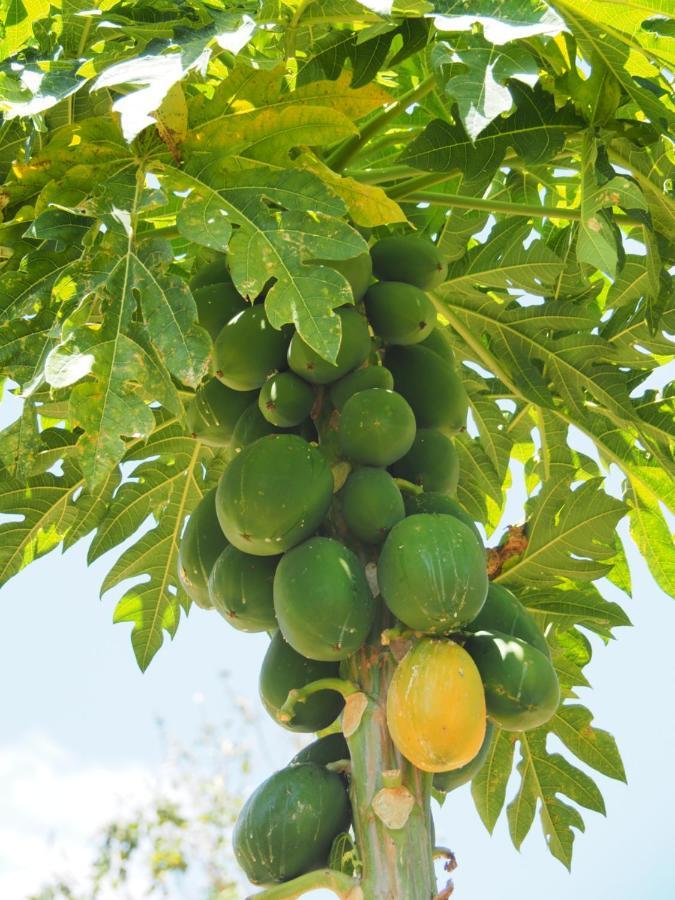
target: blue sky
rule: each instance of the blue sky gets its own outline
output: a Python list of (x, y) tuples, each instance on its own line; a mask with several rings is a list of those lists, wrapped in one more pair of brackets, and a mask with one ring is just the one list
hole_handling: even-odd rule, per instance
[[(257, 701), (257, 674), (267, 638), (237, 633), (215, 614), (194, 609), (172, 643), (167, 642), (144, 675), (138, 671), (131, 652), (127, 626), (111, 625), (115, 592), (98, 601), (98, 587), (110, 561), (104, 558), (88, 569), (84, 542), (65, 555), (51, 555), (37, 562), (1, 589), (0, 673), (4, 695), (0, 751), (0, 896), (5, 900), (20, 900), (67, 856), (76, 868), (87, 863), (87, 835), (114, 810), (119, 799), (132, 806), (162, 757), (156, 721), (163, 718), (168, 731), (188, 743), (204, 720), (221, 718), (223, 699), (221, 672), (229, 671), (232, 691), (259, 713), (260, 727), (243, 735), (253, 754), (251, 788), (276, 767), (283, 765), (298, 745), (298, 739), (269, 722)], [(545, 850), (538, 821), (519, 854), (511, 846), (504, 820), (490, 839), (476, 815), (467, 787), (455, 792), (436, 816), (438, 842), (454, 848), (460, 865), (454, 876), (457, 898), (504, 900), (569, 900), (569, 896), (619, 899), (670, 900), (675, 894), (670, 813), (675, 803), (672, 751), (675, 741), (673, 713), (675, 606), (656, 586), (636, 552), (629, 553), (636, 593), (626, 609), (636, 627), (618, 631), (619, 639), (605, 648), (599, 641), (588, 673), (594, 689), (581, 698), (596, 712), (595, 724), (616, 734), (630, 782), (625, 786), (597, 776), (607, 802), (608, 818), (584, 812), (588, 830), (577, 838), (571, 876)], [(11, 418), (10, 401), (3, 411)]]

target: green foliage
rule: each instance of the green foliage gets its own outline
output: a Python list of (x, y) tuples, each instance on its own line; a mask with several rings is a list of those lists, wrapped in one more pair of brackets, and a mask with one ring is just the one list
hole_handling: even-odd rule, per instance
[[(527, 507), (522, 547), (501, 559), (499, 578), (546, 629), (565, 701), (549, 724), (526, 735), (497, 733), (472, 790), (482, 818), (492, 829), (502, 808), (517, 754), (519, 787), (507, 813), (513, 841), (520, 846), (538, 808), (551, 851), (569, 866), (574, 832), (584, 827), (577, 806), (602, 812), (602, 799), (591, 778), (568, 761), (569, 753), (607, 777), (624, 777), (616, 747), (574, 697), (591, 655), (585, 632), (607, 639), (629, 620), (618, 604), (604, 600), (594, 582), (605, 576), (627, 593), (631, 585), (616, 528), (627, 515), (632, 536), (660, 586), (673, 594), (675, 578), (667, 512), (674, 510), (673, 391), (663, 384), (675, 326), (672, 284), (673, 156), (669, 134), (674, 116), (669, 80), (675, 58), (667, 5), (659, 0), (625, 4), (578, 0), (464, 3), (242, 2), (136, 3), (0, 2), (0, 213), (0, 377), (23, 405), (0, 437), (0, 576), (4, 582), (40, 556), (88, 537), (90, 560), (116, 550), (103, 591), (125, 584), (114, 620), (131, 624), (135, 656), (143, 669), (191, 606), (177, 577), (178, 542), (187, 517), (218, 478), (233, 448), (212, 448), (191, 436), (184, 410), (214, 370), (212, 340), (200, 322), (189, 284), (192, 273), (225, 252), (235, 287), (243, 297), (262, 299), (271, 327), (294, 326), (310, 352), (328, 366), (338, 357), (342, 319), (334, 309), (354, 301), (344, 262), (362, 256), (376, 239), (413, 230), (433, 241), (449, 266), (447, 279), (430, 293), (457, 363), (456, 416), (418, 424), (462, 429), (468, 396), (468, 426), (453, 438), (461, 469), (457, 499), (496, 543), (514, 460), (525, 464)], [(414, 412), (444, 404), (437, 392), (417, 392)], [(565, 744), (565, 754), (548, 752), (546, 738), (551, 731)]]

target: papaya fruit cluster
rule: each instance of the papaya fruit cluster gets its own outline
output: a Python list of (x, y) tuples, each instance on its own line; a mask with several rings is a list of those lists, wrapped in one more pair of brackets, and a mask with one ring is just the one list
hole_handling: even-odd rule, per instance
[[(378, 643), (383, 620), (407, 632), (412, 646), (396, 667), (387, 696), (387, 723), (397, 750), (420, 769), (434, 773), (435, 788), (445, 792), (473, 778), (488, 754), (494, 727), (522, 731), (542, 725), (559, 705), (559, 688), (545, 637), (514, 594), (487, 580), (485, 550), (478, 527), (455, 498), (460, 474), (454, 436), (467, 425), (468, 399), (455, 363), (448, 331), (439, 321), (430, 291), (445, 279), (447, 269), (434, 244), (409, 236), (380, 239), (368, 254), (332, 265), (349, 281), (355, 304), (336, 309), (342, 337), (335, 364), (322, 359), (293, 329), (272, 329), (261, 297), (252, 304), (237, 294), (222, 260), (200, 270), (191, 282), (201, 322), (213, 335), (215, 377), (198, 391), (187, 414), (189, 430), (202, 442), (229, 449), (229, 461), (216, 488), (206, 494), (189, 519), (180, 543), (179, 578), (195, 604), (216, 610), (239, 631), (270, 633), (271, 641), (262, 665), (259, 686), (263, 707), (282, 726), (296, 732), (319, 732), (334, 725), (345, 703), (339, 693), (321, 690), (295, 706), (291, 717), (283, 708), (290, 693), (320, 679), (340, 677), (341, 665), (367, 642)], [(325, 765), (350, 755), (340, 733), (321, 740), (258, 788), (242, 810), (233, 838), (237, 857), (251, 882), (283, 881), (326, 861), (333, 838), (349, 826), (350, 809), (345, 780)]]

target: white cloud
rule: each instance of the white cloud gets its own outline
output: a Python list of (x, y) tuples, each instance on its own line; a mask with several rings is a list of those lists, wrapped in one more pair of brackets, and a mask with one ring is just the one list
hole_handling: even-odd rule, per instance
[(0, 808), (0, 896), (5, 900), (22, 900), (56, 874), (85, 875), (93, 855), (92, 835), (119, 812), (133, 810), (150, 796), (153, 774), (149, 768), (135, 762), (112, 764), (81, 764), (75, 755), (42, 734), (34, 734), (17, 743), (0, 749), (0, 796), (4, 799)]

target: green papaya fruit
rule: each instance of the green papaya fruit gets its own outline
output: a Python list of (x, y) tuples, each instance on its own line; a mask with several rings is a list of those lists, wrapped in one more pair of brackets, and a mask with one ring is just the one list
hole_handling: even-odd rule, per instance
[(249, 880), (256, 885), (288, 881), (303, 873), (327, 864), (332, 843), (337, 835), (349, 828), (351, 817), (351, 808), (344, 784), (340, 776), (322, 766), (310, 762), (287, 767), (275, 773), (260, 785), (249, 798), (240, 812), (233, 833), (233, 847), (236, 859)]
[(221, 529), (217, 518), (215, 496), (217, 491), (213, 489), (204, 495), (192, 512), (179, 543), (178, 564), (178, 575), (180, 583), (193, 602), (205, 609), (211, 609), (211, 604), (208, 589), (208, 581), (212, 568), (221, 552), (229, 545)]
[(333, 481), (331, 470), (321, 452), (297, 435), (274, 434), (263, 437), (245, 447), (226, 468), (219, 482), (216, 497), (217, 516), (223, 531), (230, 542), (245, 553), (264, 556), (278, 555), (309, 537), (317, 528), (328, 510), (332, 499)]
[(417, 431), (413, 445), (406, 455), (394, 463), (392, 470), (393, 474), (423, 487), (425, 491), (455, 494), (457, 489), (459, 474), (459, 460), (453, 442), (443, 433), (435, 429), (422, 428)]
[(365, 465), (388, 466), (407, 453), (413, 443), (415, 435), (415, 417), (410, 406), (399, 393), (379, 388), (371, 388), (352, 395), (345, 403), (340, 416), (339, 431), (340, 446), (345, 456), (353, 462)]
[(212, 379), (198, 390), (187, 408), (186, 419), (188, 430), (193, 436), (209, 446), (226, 447), (230, 445), (234, 429), (242, 414), (255, 397), (255, 393), (235, 391), (227, 387), (216, 379)]
[(214, 341), (222, 329), (234, 316), (248, 308), (249, 304), (242, 298), (230, 282), (220, 282), (206, 285), (193, 291), (193, 296), (197, 309), (199, 324), (207, 330)]
[(211, 571), (208, 583), (209, 596), (212, 606), (235, 628), (241, 631), (253, 633), (272, 630), (277, 627), (273, 603), (273, 578), (278, 561), (277, 557), (263, 557), (246, 554), (230, 545), (218, 557)]
[(262, 437), (272, 434), (280, 433), (280, 429), (275, 428), (260, 412), (258, 401), (256, 400), (243, 411), (236, 424), (233, 431), (230, 446), (234, 452), (239, 453), (245, 447)]
[(286, 368), (286, 352), (288, 345), (288, 337), (285, 331), (276, 331), (269, 323), (263, 305), (248, 307), (229, 321), (219, 333), (214, 343), (214, 362), (216, 370), (216, 377), (230, 388), (241, 391), (248, 391), (261, 387), (267, 376), (273, 371)]
[(465, 427), (468, 409), (468, 399), (461, 380), (450, 363), (431, 350), (416, 345), (407, 347), (389, 347), (384, 361), (394, 376), (395, 389), (406, 398), (413, 410), (419, 427), (431, 427), (456, 432)]
[(330, 391), (330, 399), (336, 409), (341, 410), (349, 397), (362, 390), (373, 388), (393, 389), (393, 377), (388, 369), (379, 365), (370, 365), (350, 373), (332, 385)]
[(461, 521), (470, 528), (482, 547), (483, 539), (474, 521), (458, 502), (444, 494), (424, 491), (418, 494), (404, 494), (404, 500), (407, 516), (422, 513), (436, 513), (450, 515)]
[(324, 736), (311, 743), (298, 752), (291, 760), (288, 765), (295, 765), (310, 762), (323, 766), (343, 760), (350, 760), (350, 754), (347, 742), (342, 732), (335, 732)]
[(288, 364), (292, 371), (307, 381), (317, 384), (326, 384), (337, 380), (363, 363), (370, 353), (371, 341), (366, 318), (354, 309), (348, 307), (343, 307), (336, 312), (341, 322), (342, 335), (340, 346), (335, 365), (323, 359), (303, 341), (298, 333), (294, 334), (288, 350)]
[(550, 658), (550, 650), (547, 640), (534, 619), (523, 605), (512, 592), (498, 584), (491, 582), (489, 586), (486, 602), (478, 615), (466, 628), (472, 632), (485, 631), (498, 631), (504, 634), (520, 638), (535, 647)]
[(485, 602), (488, 586), (485, 552), (469, 528), (453, 516), (438, 514), (419, 514), (407, 517), (395, 525), (386, 538), (379, 558), (377, 571), (379, 588), (387, 606), (405, 625), (414, 630), (434, 634), (450, 633), (475, 618)]
[(339, 541), (324, 537), (315, 537), (292, 549), (283, 556), (276, 570), (274, 581), (274, 608), (279, 627), (285, 639), (297, 652), (310, 659), (325, 661), (333, 661), (345, 659), (361, 647), (369, 632), (374, 617), (375, 605), (365, 575), (364, 568), (356, 555)]
[(432, 332), (436, 319), (436, 313), (432, 303), (424, 292), (412, 285), (399, 282), (379, 282), (372, 285), (366, 293), (364, 300), (367, 315), (374, 332), (387, 343), (395, 345), (409, 345), (419, 343)]
[(335, 691), (322, 691), (311, 695), (302, 703), (297, 703), (292, 719), (288, 722), (280, 711), (290, 691), (301, 688), (312, 682), (322, 679), (339, 677), (339, 665), (335, 662), (325, 662), (308, 659), (295, 651), (284, 639), (278, 630), (273, 636), (262, 663), (259, 681), (259, 692), (263, 705), (272, 718), (285, 728), (295, 732), (315, 732), (330, 726), (339, 715), (344, 705), (343, 697)]
[(351, 472), (339, 494), (343, 518), (351, 532), (361, 541), (374, 544), (380, 543), (392, 527), (406, 515), (401, 492), (391, 475), (381, 468), (363, 467)]
[(274, 425), (280, 427), (291, 427), (299, 425), (309, 415), (314, 403), (315, 395), (311, 387), (302, 379), (291, 372), (281, 372), (270, 376), (261, 388), (258, 403), (260, 411), (265, 418)]
[(225, 256), (221, 256), (196, 270), (189, 280), (189, 287), (192, 292), (207, 285), (218, 284), (232, 283), (232, 279), (226, 266)]
[(358, 256), (342, 260), (316, 260), (316, 262), (334, 269), (344, 276), (350, 285), (355, 303), (360, 302), (368, 287), (372, 278), (372, 262), (370, 253), (363, 253)]
[(475, 662), (483, 680), (488, 715), (499, 727), (511, 731), (525, 731), (544, 725), (557, 710), (560, 700), (560, 690), (556, 672), (547, 656), (535, 647), (523, 640), (497, 631), (482, 631), (467, 637), (465, 648)]
[(447, 772), (435, 773), (433, 777), (433, 788), (442, 793), (447, 793), (471, 781), (484, 765), (488, 756), (494, 734), (494, 724), (488, 720), (486, 727), (485, 738), (476, 756), (467, 764), (459, 768)]
[(373, 271), (377, 278), (387, 281), (405, 282), (424, 290), (431, 290), (444, 282), (447, 276), (447, 264), (439, 250), (432, 242), (414, 235), (386, 237), (380, 240), (371, 248)]
[(455, 354), (449, 336), (448, 328), (438, 324), (434, 329), (424, 340), (420, 342), (420, 346), (432, 351), (443, 358), (454, 368), (455, 366)]

